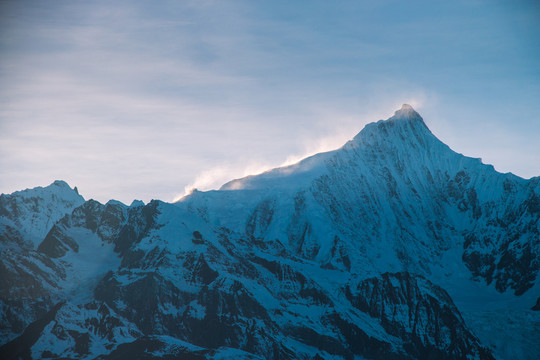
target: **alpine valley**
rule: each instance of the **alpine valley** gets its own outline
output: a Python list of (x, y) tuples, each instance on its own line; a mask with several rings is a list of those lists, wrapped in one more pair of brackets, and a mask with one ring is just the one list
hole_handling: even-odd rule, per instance
[(406, 104), (389, 119), (370, 124), (340, 149), (307, 158), (296, 164), (229, 182), (216, 191), (195, 191), (176, 203), (135, 201), (129, 206), (113, 200), (105, 204), (85, 199), (64, 181), (0, 196), (0, 358), (5, 359), (499, 359), (536, 359), (540, 351), (540, 281), (540, 176), (526, 180), (511, 174), (500, 174), (491, 166), (454, 152), (431, 133), (418, 113)]

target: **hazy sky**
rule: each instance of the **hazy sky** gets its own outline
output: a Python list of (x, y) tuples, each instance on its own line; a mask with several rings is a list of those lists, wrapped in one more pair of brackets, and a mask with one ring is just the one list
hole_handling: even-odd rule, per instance
[(540, 175), (540, 4), (536, 1), (136, 1), (0, 1), (0, 192), (7, 193), (26, 188), (47, 185), (59, 178), (78, 188), (83, 196), (104, 202), (113, 197), (128, 204), (134, 199), (172, 201), (190, 187), (212, 189), (229, 180), (299, 159), (307, 154), (337, 148), (361, 130), (366, 123), (389, 117), (403, 102), (413, 105), (436, 136), (456, 151), (494, 165), (497, 171), (514, 173), (525, 178)]

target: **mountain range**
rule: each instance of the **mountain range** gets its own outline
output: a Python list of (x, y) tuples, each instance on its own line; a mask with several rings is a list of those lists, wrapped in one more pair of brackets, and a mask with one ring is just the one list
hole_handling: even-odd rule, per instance
[(113, 199), (105, 204), (85, 199), (64, 181), (0, 196), (0, 356), (4, 359), (78, 358), (83, 359), (536, 359), (540, 351), (540, 285), (537, 279), (540, 265), (540, 176), (526, 180), (512, 174), (502, 174), (480, 160), (457, 154), (433, 135), (419, 114), (406, 104), (390, 118), (369, 124), (357, 135), (338, 150), (310, 156), (299, 163), (228, 182), (216, 191), (195, 191), (176, 203), (135, 201), (128, 206)]

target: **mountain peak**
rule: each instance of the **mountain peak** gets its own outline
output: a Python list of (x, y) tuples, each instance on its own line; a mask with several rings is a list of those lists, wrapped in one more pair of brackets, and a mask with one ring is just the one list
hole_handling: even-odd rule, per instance
[(360, 144), (370, 143), (370, 144), (382, 142), (387, 143), (392, 142), (394, 138), (397, 142), (406, 139), (413, 139), (421, 137), (427, 137), (436, 138), (431, 132), (418, 112), (416, 112), (412, 106), (408, 104), (403, 104), (401, 108), (395, 111), (393, 116), (385, 120), (381, 120), (369, 124), (353, 138), (351, 144)]
[(403, 104), (401, 110), (414, 110), (411, 105), (407, 104)]
[(416, 112), (412, 106), (408, 104), (403, 104), (399, 110), (396, 110), (393, 116), (386, 120), (380, 121), (377, 124), (384, 127), (390, 126), (395, 128), (399, 132), (423, 133), (427, 130), (431, 135), (431, 132), (418, 112)]
[(407, 104), (403, 104), (401, 108), (399, 110), (395, 111), (394, 116), (389, 119), (389, 120), (406, 119), (418, 119), (422, 120), (421, 116), (417, 113), (411, 105)]
[(84, 198), (74, 189), (72, 189), (65, 181), (57, 180), (45, 187), (37, 187), (15, 192), (11, 194), (2, 194), (0, 198), (0, 213), (5, 221), (11, 222), (11, 226), (27, 236), (27, 238), (36, 248), (54, 224), (64, 216), (85, 202)]
[(65, 181), (61, 180), (56, 180), (49, 186), (54, 186), (52, 185), (59, 187), (64, 188), (68, 189), (67, 188), (71, 189), (71, 188)]

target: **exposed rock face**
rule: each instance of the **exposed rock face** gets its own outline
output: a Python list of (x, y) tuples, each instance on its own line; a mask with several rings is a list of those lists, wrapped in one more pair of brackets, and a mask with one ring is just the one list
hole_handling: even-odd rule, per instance
[(420, 277), (405, 272), (396, 274), (385, 273), (379, 278), (366, 279), (357, 284), (346, 287), (346, 293), (354, 307), (381, 321), (382, 325), (388, 333), (404, 340), (404, 346), (415, 358), (462, 358), (472, 354), (481, 358), (490, 358), (489, 352), (481, 347), (478, 340), (474, 336), (466, 327), (458, 310), (453, 303), (449, 295), (441, 288)]
[[(135, 201), (130, 207), (112, 200), (106, 204), (84, 199), (60, 181), (48, 187), (0, 196), (0, 288), (2, 357), (115, 359), (119, 358), (268, 359), (493, 359), (493, 352), (483, 346), (476, 331), (486, 322), (473, 317), (473, 331), (463, 319), (462, 312), (487, 299), (488, 306), (526, 303), (527, 319), (540, 325), (539, 313), (529, 310), (536, 298), (540, 248), (540, 177), (526, 181), (510, 174), (500, 174), (478, 160), (456, 154), (432, 135), (419, 115), (406, 105), (389, 120), (371, 124), (341, 149), (307, 158), (298, 164), (226, 183), (220, 191), (196, 192), (174, 205), (154, 200), (146, 205)], [(536, 349), (520, 352), (518, 358), (534, 358)], [(461, 302), (454, 302), (449, 294), (457, 294)]]
[(46, 326), (50, 324), (54, 320), (59, 309), (62, 307), (63, 303), (57, 304), (41, 318), (30, 324), (29, 324), (21, 335), (12, 341), (0, 347), (0, 354), (3, 359), (8, 359), (31, 358), (31, 354), (30, 350), (35, 344), (44, 331)]
[(478, 217), (475, 229), (466, 232), (464, 246), (463, 260), (474, 276), (483, 277), (488, 284), (494, 282), (496, 290), (503, 292), (511, 288), (517, 295), (521, 295), (531, 288), (535, 283), (540, 265), (540, 212), (538, 208), (539, 198), (540, 178), (535, 178), (518, 190), (518, 186), (507, 179), (502, 184), (501, 198), (496, 201), (486, 202), (482, 207), (485, 214)]

